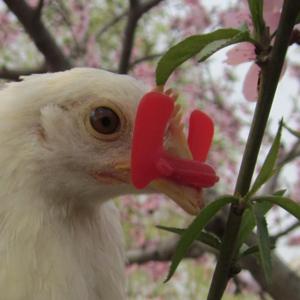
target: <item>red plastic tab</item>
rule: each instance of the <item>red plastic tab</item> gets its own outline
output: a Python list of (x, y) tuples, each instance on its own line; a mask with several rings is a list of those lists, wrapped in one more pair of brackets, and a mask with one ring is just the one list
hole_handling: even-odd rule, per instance
[(133, 137), (131, 158), (132, 170), (132, 181), (137, 188), (143, 188), (151, 181), (159, 176), (159, 172), (156, 167), (155, 163), (159, 158), (163, 150), (163, 140), (165, 132), (165, 129), (173, 111), (174, 107), (174, 102), (171, 98), (164, 94), (156, 92), (149, 92), (141, 100), (137, 111)]
[(194, 159), (200, 161), (205, 161), (207, 157), (208, 152), (212, 142), (214, 131), (214, 127), (213, 122), (210, 117), (203, 112), (199, 110), (194, 110), (190, 116), (189, 125), (188, 144), (191, 151)]
[(205, 163), (194, 160), (183, 159), (175, 157), (165, 152), (164, 152), (157, 163), (157, 167), (160, 171), (161, 176), (187, 186), (192, 186), (197, 188), (208, 187), (212, 186), (219, 180), (213, 168)]

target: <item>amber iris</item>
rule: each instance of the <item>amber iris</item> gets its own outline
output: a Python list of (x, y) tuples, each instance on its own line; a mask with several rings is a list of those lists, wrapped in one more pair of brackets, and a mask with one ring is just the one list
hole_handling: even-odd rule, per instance
[(99, 133), (108, 135), (117, 132), (120, 128), (120, 119), (118, 115), (111, 109), (107, 107), (99, 107), (90, 112), (90, 122), (93, 128)]

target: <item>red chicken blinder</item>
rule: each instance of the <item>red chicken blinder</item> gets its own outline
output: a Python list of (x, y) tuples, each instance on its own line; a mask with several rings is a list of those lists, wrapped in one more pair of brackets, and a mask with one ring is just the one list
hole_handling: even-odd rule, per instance
[(174, 156), (166, 151), (163, 144), (167, 126), (174, 109), (174, 100), (166, 94), (155, 92), (148, 92), (141, 100), (137, 111), (133, 137), (131, 160), (131, 171), (132, 181), (136, 188), (140, 189), (145, 187), (152, 181), (159, 178), (165, 178), (179, 183), (180, 184), (197, 188), (208, 187), (212, 186), (219, 180), (213, 168), (204, 162), (211, 144), (214, 129), (212, 120), (205, 114), (198, 110), (193, 111), (190, 118), (189, 125), (188, 144), (194, 160), (178, 158)]

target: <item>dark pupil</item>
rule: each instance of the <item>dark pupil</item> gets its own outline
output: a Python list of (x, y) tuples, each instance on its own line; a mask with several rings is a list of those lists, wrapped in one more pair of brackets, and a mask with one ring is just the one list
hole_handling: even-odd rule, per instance
[(105, 134), (111, 134), (115, 132), (119, 129), (120, 125), (120, 120), (118, 116), (114, 111), (109, 108), (105, 107), (99, 107), (97, 108), (91, 112), (90, 117), (90, 121), (93, 128), (100, 133)]

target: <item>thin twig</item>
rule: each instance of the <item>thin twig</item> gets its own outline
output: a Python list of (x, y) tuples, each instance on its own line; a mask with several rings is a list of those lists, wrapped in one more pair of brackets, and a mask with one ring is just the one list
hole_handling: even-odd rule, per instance
[(156, 6), (161, 2), (164, 0), (151, 0), (144, 3), (144, 4), (140, 6), (140, 13), (141, 15), (147, 12), (151, 9)]
[(100, 29), (96, 35), (96, 39), (98, 39), (111, 28), (114, 26), (125, 17), (128, 15), (128, 10), (127, 10), (117, 15), (111, 20), (107, 23), (101, 28)]
[(40, 19), (42, 14), (42, 12), (44, 5), (44, 0), (39, 0), (37, 7), (35, 9), (35, 18)]
[(63, 21), (67, 27), (72, 37), (74, 44), (70, 52), (70, 57), (75, 58), (83, 53), (84, 53), (84, 51), (85, 43), (82, 43), (82, 45), (80, 45), (74, 32), (72, 28), (72, 23), (70, 19), (70, 15), (64, 2), (58, 1), (54, 1), (55, 6), (54, 7), (57, 12), (61, 15)]
[(51, 71), (56, 71), (68, 69), (72, 67), (71, 63), (69, 61), (63, 53), (55, 41), (53, 37), (47, 29), (41, 19), (35, 17), (36, 11), (32, 8), (23, 0), (3, 0), (9, 8), (16, 16), (36, 46), (39, 50), (44, 56), (47, 64)]
[(157, 5), (164, 0), (150, 0), (147, 2), (142, 4), (138, 1), (134, 0), (130, 0), (130, 5), (129, 7), (127, 23), (124, 31), (123, 38), (121, 56), (119, 65), (118, 70), (119, 73), (123, 74), (127, 74), (130, 67), (130, 62), (134, 41), (136, 31), (138, 22), (141, 17), (152, 8)]
[(137, 59), (131, 62), (130, 67), (130, 69), (134, 68), (135, 66), (139, 64), (147, 61), (151, 61), (156, 59), (162, 56), (162, 53), (158, 53), (156, 54), (150, 54), (143, 57)]
[(285, 236), (291, 232), (296, 229), (300, 226), (300, 222), (298, 221), (294, 223), (288, 227), (284, 230), (271, 237), (271, 240), (276, 242), (278, 239), (284, 236)]
[[(142, 264), (146, 263), (150, 261), (154, 261), (169, 262), (171, 259), (176, 249), (176, 246), (178, 242), (178, 237), (161, 241), (160, 243), (154, 246), (153, 245), (149, 246), (142, 247), (137, 249), (132, 249), (127, 252), (127, 258), (128, 264)], [(194, 242), (186, 256), (186, 258), (198, 258), (206, 252), (213, 249), (203, 244), (198, 242)]]

